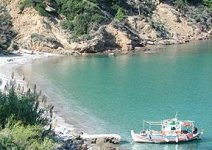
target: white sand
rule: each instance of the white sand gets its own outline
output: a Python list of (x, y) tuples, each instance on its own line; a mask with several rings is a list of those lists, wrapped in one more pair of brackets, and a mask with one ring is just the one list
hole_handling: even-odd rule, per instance
[[(6, 83), (10, 81), (12, 73), (14, 72), (15, 74), (16, 83), (17, 85), (19, 84), (25, 88), (23, 89), (27, 90), (29, 87), (28, 81), (24, 80), (23, 81), (24, 76), (22, 76), (13, 71), (20, 66), (31, 62), (36, 59), (42, 59), (48, 57), (55, 57), (60, 55), (40, 52), (33, 52), (32, 54), (32, 51), (22, 49), (13, 53), (15, 54), (13, 55), (4, 56), (6, 55), (0, 55), (0, 80), (2, 80), (2, 84), (0, 86), (0, 90), (2, 90), (3, 91), (6, 84)], [(53, 126), (55, 133), (64, 139), (68, 139), (76, 135), (74, 127), (71, 125), (66, 123), (63, 118), (59, 116), (54, 112), (53, 118)]]
[[(32, 55), (32, 51), (26, 50), (20, 50), (16, 52), (15, 51), (14, 55), (4, 56), (5, 55), (0, 55), (0, 80), (2, 80), (2, 84), (0, 86), (0, 90), (4, 91), (4, 88), (7, 82), (11, 80), (12, 73), (14, 72), (16, 82), (16, 85), (20, 84), (22, 88), (23, 86), (25, 90), (25, 91), (29, 88), (33, 89), (33, 88), (29, 86), (31, 85), (32, 81), (23, 80), (24, 76), (19, 74), (15, 72), (16, 68), (29, 63), (32, 63), (33, 60), (38, 59), (42, 59), (48, 57), (57, 57), (61, 55), (59, 55), (41, 52), (34, 52)], [(53, 117), (52, 124), (53, 129), (58, 137), (62, 140), (66, 140), (71, 139), (74, 137), (79, 136), (79, 135), (81, 131), (75, 129), (73, 125), (66, 123), (64, 118), (60, 117), (54, 110), (53, 112)], [(99, 138), (97, 137), (102, 136), (108, 136), (106, 135), (91, 135), (85, 134), (88, 136)], [(122, 138), (118, 135), (119, 136), (118, 141)], [(38, 91), (41, 89), (37, 89)], [(46, 95), (47, 97), (48, 99), (48, 95)], [(48, 105), (48, 100), (47, 103)]]
[[(34, 60), (36, 59), (40, 59), (46, 57), (55, 56), (57, 55), (47, 53), (43, 53), (37, 52), (32, 54), (32, 51), (26, 50), (22, 49), (24, 50), (21, 50), (17, 51), (10, 55), (0, 55), (0, 79), (2, 79), (3, 83), (0, 87), (0, 89), (3, 89), (6, 82), (11, 79), (12, 72), (18, 67), (25, 64), (30, 63)], [(19, 79), (17, 82), (21, 84), (24, 84), (23, 80)], [(16, 77), (17, 79), (17, 76)]]

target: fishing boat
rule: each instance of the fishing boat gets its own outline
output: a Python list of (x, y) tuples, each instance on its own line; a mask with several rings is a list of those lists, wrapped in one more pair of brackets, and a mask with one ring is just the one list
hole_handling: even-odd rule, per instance
[[(197, 127), (194, 126), (194, 121), (186, 120), (178, 120), (176, 116), (175, 118), (163, 120), (161, 121), (143, 121), (143, 130), (139, 133), (135, 133), (132, 129), (131, 131), (131, 135), (134, 142), (143, 143), (175, 143), (186, 142), (194, 140), (200, 139), (203, 132), (198, 130)], [(146, 127), (147, 124), (148, 126), (148, 128), (144, 128)]]

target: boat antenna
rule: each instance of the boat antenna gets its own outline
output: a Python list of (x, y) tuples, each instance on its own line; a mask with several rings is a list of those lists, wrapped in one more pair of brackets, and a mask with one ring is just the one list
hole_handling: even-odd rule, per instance
[(175, 116), (176, 120), (178, 116), (178, 112), (176, 112)]

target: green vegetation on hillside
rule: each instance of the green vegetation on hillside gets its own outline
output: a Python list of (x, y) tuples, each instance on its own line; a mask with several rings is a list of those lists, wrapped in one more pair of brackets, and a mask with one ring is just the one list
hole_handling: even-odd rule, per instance
[(212, 0), (175, 0), (173, 1), (175, 5), (176, 6), (177, 6), (185, 17), (189, 19), (187, 20), (192, 24), (198, 25), (201, 31), (206, 32), (211, 29), (212, 29)]
[(16, 94), (14, 88), (11, 88), (8, 94), (2, 93), (0, 93), (0, 128), (4, 128), (7, 123), (8, 119), (8, 118), (13, 117), (13, 119), (21, 121), (23, 124), (28, 125), (33, 125), (37, 124), (41, 125), (45, 125), (48, 123), (46, 118), (43, 118), (42, 116), (44, 112), (45, 111), (39, 108), (38, 109), (39, 104), (38, 99), (38, 95), (36, 94), (30, 93), (30, 91), (26, 94), (18, 95)]
[(21, 11), (25, 10), (24, 9), (24, 8), (29, 7), (33, 7), (37, 10), (40, 15), (44, 16), (48, 16), (48, 12), (45, 10), (46, 6), (46, 5), (43, 0), (23, 0), (20, 2), (20, 6), (19, 6)]
[[(138, 15), (138, 14), (149, 17), (152, 13), (155, 8), (155, 4), (153, 0), (138, 1), (116, 0), (22, 0), (20, 3), (20, 8), (22, 12), (25, 7), (34, 7), (38, 11), (40, 15), (47, 16), (58, 15), (56, 16), (62, 15), (66, 17), (62, 25), (64, 29), (66, 29), (71, 32), (73, 37), (78, 37), (85, 34), (89, 34), (90, 32), (98, 30), (100, 25), (108, 23), (115, 18), (118, 21), (123, 21), (126, 17), (126, 15)], [(188, 5), (204, 5), (212, 9), (212, 0), (169, 0), (168, 2), (175, 4), (179, 9), (185, 10)], [(45, 7), (51, 7), (55, 11), (48, 11)]]
[(211, 9), (212, 9), (212, 0), (172, 0), (170, 1), (174, 3), (180, 8), (184, 8), (188, 5), (193, 5), (197, 6), (202, 4), (206, 6)]
[(125, 15), (125, 13), (127, 5), (125, 1), (108, 0), (107, 1), (103, 0), (43, 0), (22, 0), (20, 4), (20, 8), (22, 12), (23, 11), (25, 7), (33, 7), (38, 11), (40, 15), (47, 16), (49, 15), (47, 10), (44, 9), (47, 5), (54, 8), (56, 11), (56, 13), (64, 15), (66, 18), (63, 23), (63, 27), (68, 30), (72, 32), (74, 36), (79, 36), (84, 34), (88, 34), (90, 31), (98, 29), (99, 25), (103, 24), (112, 19), (116, 16), (116, 19), (120, 21), (124, 19)]
[(63, 27), (72, 31), (75, 36), (83, 35), (84, 34), (88, 34), (90, 30), (92, 30), (97, 24), (97, 26), (106, 19), (104, 15), (98, 9), (96, 4), (91, 2), (80, 0), (74, 0), (66, 1), (58, 0), (57, 3), (59, 7), (59, 8), (58, 12), (62, 14), (66, 17), (66, 20), (64, 22)]
[[(50, 134), (51, 128), (47, 126), (49, 126), (49, 119), (47, 118), (48, 110), (41, 109), (39, 106), (38, 95), (35, 90), (31, 92), (29, 89), (27, 93), (18, 94), (15, 90), (15, 82), (10, 81), (11, 84), (9, 88), (7, 87), (4, 93), (0, 92), (0, 149), (5, 150), (9, 149), (20, 150), (30, 149), (35, 150), (49, 150), (53, 149), (55, 144), (51, 138)], [(48, 130), (44, 129), (48, 127)]]
[(47, 135), (43, 135), (44, 131), (43, 127), (39, 125), (23, 125), (22, 122), (18, 121), (12, 121), (16, 123), (10, 125), (10, 123), (3, 129), (0, 132), (0, 149), (3, 150), (13, 149), (14, 150), (24, 150), (28, 149), (33, 150), (52, 150), (54, 147), (54, 143), (52, 139)]
[(203, 4), (210, 8), (211, 10), (212, 8), (212, 0), (203, 0)]
[(115, 19), (116, 19), (120, 21), (124, 20), (126, 16), (125, 11), (123, 8), (119, 8), (116, 14)]

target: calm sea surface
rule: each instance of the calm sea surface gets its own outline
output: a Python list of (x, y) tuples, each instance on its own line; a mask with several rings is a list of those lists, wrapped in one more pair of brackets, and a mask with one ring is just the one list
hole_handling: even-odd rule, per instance
[[(21, 67), (22, 71), (26, 74), (27, 78), (38, 84), (48, 96), (52, 103), (55, 105), (56, 111), (77, 127), (90, 133), (116, 133), (121, 135), (124, 141), (121, 145), (126, 149), (143, 150), (153, 149), (158, 150), (212, 150), (212, 40), (181, 45), (169, 46), (163, 48), (158, 52), (154, 54), (146, 54), (139, 52), (132, 54), (113, 57), (102, 56), (88, 57), (71, 57), (49, 58), (47, 60), (37, 61), (31, 64)], [(160, 120), (174, 117), (176, 112), (178, 112), (178, 119), (184, 119), (195, 120), (198, 127), (205, 130), (202, 140), (184, 144), (170, 144), (172, 145), (163, 144), (159, 145), (155, 144), (133, 144), (130, 134), (130, 130), (133, 129), (138, 132), (141, 130), (143, 120)]]

